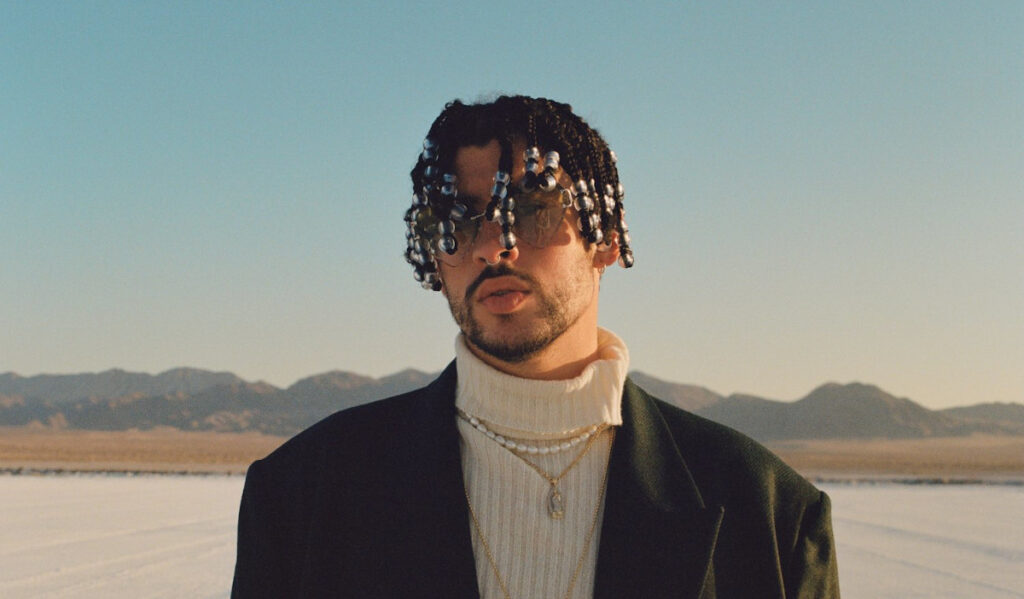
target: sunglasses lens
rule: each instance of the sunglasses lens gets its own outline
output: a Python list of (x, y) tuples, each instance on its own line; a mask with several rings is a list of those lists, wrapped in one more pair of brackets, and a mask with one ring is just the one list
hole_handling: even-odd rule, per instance
[[(514, 232), (517, 237), (534, 247), (541, 248), (546, 246), (560, 226), (566, 209), (571, 199), (571, 193), (563, 188), (546, 192), (520, 192), (515, 195)], [(449, 266), (458, 266), (465, 262), (470, 255), (483, 221), (482, 214), (455, 221), (455, 229), (448, 240), (441, 234), (439, 224), (434, 221), (426, 226), (433, 231), (433, 252), (436, 259)]]
[(516, 222), (515, 229), (518, 236), (534, 247), (542, 248), (547, 245), (561, 224), (566, 208), (565, 197), (569, 192), (565, 190), (555, 190), (550, 192), (537, 192), (520, 195), (517, 199)]

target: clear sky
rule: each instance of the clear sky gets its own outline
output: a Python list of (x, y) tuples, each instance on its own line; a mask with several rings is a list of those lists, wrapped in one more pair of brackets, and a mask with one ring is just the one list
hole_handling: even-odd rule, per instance
[(603, 133), (619, 157), (637, 266), (605, 274), (600, 320), (627, 340), (633, 368), (673, 381), (790, 401), (826, 381), (871, 383), (931, 407), (1024, 399), (1024, 2), (655, 2), (444, 3), (340, 2), (23, 2), (0, 0), (0, 369), (25, 375), (123, 369), (156, 372), (183, 365), (225, 371), (283, 386), (311, 374), (338, 368), (378, 377), (407, 367), (438, 371), (451, 359), (455, 329), (441, 295), (420, 290), (402, 257), (408, 174), (430, 122), (451, 98), (470, 100), (500, 92), (547, 96), (569, 103)]

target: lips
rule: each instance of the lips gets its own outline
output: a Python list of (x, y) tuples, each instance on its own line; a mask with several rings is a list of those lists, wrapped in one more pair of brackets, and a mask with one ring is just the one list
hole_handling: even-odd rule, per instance
[(501, 297), (515, 293), (529, 293), (529, 286), (518, 278), (510, 276), (503, 276), (486, 280), (476, 289), (476, 296), (479, 301), (483, 301), (491, 297)]
[(488, 311), (497, 314), (505, 314), (515, 311), (530, 293), (529, 286), (524, 282), (514, 277), (506, 276), (487, 279), (478, 288), (476, 294), (476, 301), (483, 305)]

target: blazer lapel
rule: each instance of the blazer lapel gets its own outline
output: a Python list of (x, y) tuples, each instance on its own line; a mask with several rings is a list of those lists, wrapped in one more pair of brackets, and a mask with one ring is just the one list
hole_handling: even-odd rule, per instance
[(595, 598), (602, 599), (630, 596), (653, 598), (666, 596), (714, 598), (712, 558), (723, 511), (722, 507), (705, 505), (671, 434), (651, 398), (627, 378), (622, 403), (623, 425), (616, 435), (609, 466), (609, 477), (599, 550), (595, 586)]
[(409, 596), (478, 599), (479, 595), (461, 464), (459, 436), (454, 405), (456, 370), (454, 360), (427, 389), (422, 413), (417, 415), (422, 436), (415, 443), (426, 450), (410, 466), (409, 474), (416, 480), (422, 517), (422, 527), (411, 532), (408, 543), (409, 553), (421, 556), (422, 560)]
[[(365, 577), (365, 596), (479, 599), (461, 466), (459, 439), (454, 408), (455, 368), (453, 362), (435, 381), (417, 394), (389, 424), (389, 435), (398, 442), (362, 456), (339, 456), (327, 448), (321, 461), (325, 466), (315, 509), (326, 514), (312, 520), (321, 523), (310, 534), (316, 539), (310, 544), (319, 549), (310, 556), (309, 571), (343, 576), (336, 557), (349, 551), (353, 542), (363, 543), (363, 550), (375, 554), (379, 565), (365, 572), (343, 574)], [(355, 541), (342, 530), (331, 529), (331, 513), (341, 506), (352, 506), (348, 492), (353, 483), (345, 477), (343, 460), (370, 460), (386, 475), (363, 481), (355, 507), (363, 512), (367, 531), (377, 531)], [(323, 574), (317, 574), (317, 585), (344, 596), (342, 580), (321, 580)], [(312, 591), (305, 596), (322, 596)]]

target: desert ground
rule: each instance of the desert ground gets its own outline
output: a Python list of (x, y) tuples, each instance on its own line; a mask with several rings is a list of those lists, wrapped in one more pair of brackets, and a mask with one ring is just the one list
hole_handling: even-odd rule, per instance
[[(172, 429), (141, 431), (92, 431), (35, 429), (23, 427), (0, 427), (0, 471), (33, 471), (211, 473), (243, 473), (250, 462), (267, 454), (283, 442), (285, 438), (253, 433), (188, 432)], [(816, 480), (838, 480), (871, 478), (894, 479), (930, 479), (938, 481), (1024, 481), (1024, 436), (968, 436), (961, 437), (894, 440), (811, 440), (768, 443), (769, 447), (804, 475)]]
[(831, 440), (787, 441), (767, 444), (771, 449), (802, 474), (812, 479), (825, 480), (852, 480), (872, 478), (926, 480), (937, 482), (1024, 482), (1024, 436), (973, 435), (961, 437), (944, 437), (919, 439)]
[(25, 427), (0, 427), (0, 471), (36, 470), (41, 471), (190, 473), (243, 473), (251, 462), (266, 455), (284, 442), (284, 438), (254, 433), (228, 433), (192, 432), (169, 429), (114, 431), (51, 430)]

